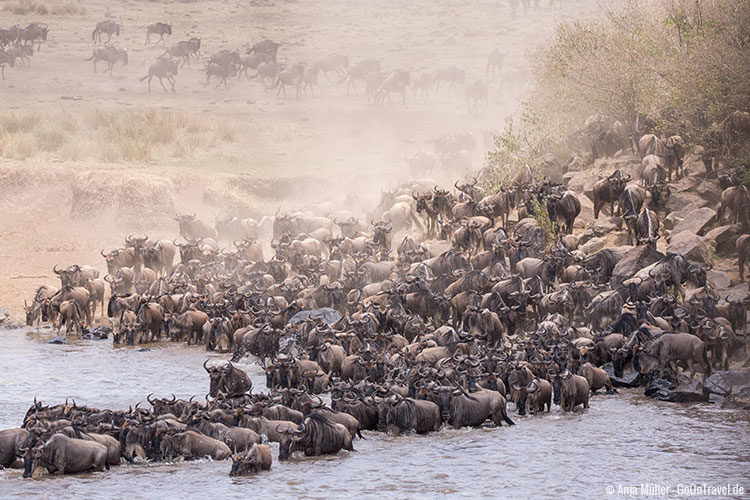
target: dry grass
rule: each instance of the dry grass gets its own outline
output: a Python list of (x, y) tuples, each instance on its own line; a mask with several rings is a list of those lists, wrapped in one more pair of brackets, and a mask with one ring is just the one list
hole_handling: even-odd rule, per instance
[(6, 3), (3, 7), (3, 11), (9, 11), (17, 15), (86, 15), (86, 9), (84, 6), (72, 1), (60, 2), (51, 2), (36, 0), (17, 0), (12, 2)]
[(110, 163), (139, 162), (173, 158), (191, 158), (200, 153), (209, 151), (236, 140), (237, 134), (234, 124), (226, 119), (218, 119), (188, 112), (157, 109), (147, 109), (135, 111), (98, 109), (77, 111), (9, 113), (0, 115), (0, 157), (12, 159), (33, 159), (90, 160)]

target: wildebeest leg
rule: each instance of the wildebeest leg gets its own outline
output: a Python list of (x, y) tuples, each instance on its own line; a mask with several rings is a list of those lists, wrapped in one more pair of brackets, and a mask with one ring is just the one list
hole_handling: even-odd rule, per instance
[(160, 75), (159, 79), (160, 83), (163, 88), (165, 92), (165, 93), (169, 91), (167, 89), (163, 82), (163, 79)]
[(205, 88), (208, 84), (210, 80), (210, 75), (207, 75), (206, 82), (205, 81), (204, 86)]
[(146, 38), (145, 45), (148, 45), (150, 40), (150, 33), (147, 32)]
[[(171, 84), (171, 88), (172, 92), (176, 92), (175, 85), (175, 79), (171, 74), (168, 78), (168, 80)], [(166, 275), (166, 269), (164, 272), (164, 275)]]

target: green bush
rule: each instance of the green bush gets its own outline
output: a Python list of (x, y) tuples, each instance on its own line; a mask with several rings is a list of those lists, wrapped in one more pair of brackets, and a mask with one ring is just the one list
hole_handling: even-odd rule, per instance
[(750, 110), (750, 2), (743, 0), (625, 0), (593, 19), (572, 21), (558, 25), (550, 44), (529, 54), (530, 65), (536, 84), (521, 112), (507, 122), (504, 130), (496, 139), (496, 150), (488, 154), (490, 170), (516, 169), (522, 162), (534, 167), (534, 160), (544, 153), (552, 153), (558, 158), (566, 159), (582, 150), (574, 139), (580, 135), (587, 117), (604, 113), (619, 125), (626, 135), (632, 130), (638, 113), (655, 118), (657, 133), (680, 134), (687, 141), (717, 152), (723, 148), (719, 124), (734, 110)]

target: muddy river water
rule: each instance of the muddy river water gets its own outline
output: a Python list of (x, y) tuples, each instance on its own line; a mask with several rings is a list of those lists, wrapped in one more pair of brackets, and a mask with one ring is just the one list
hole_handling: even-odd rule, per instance
[[(355, 452), (343, 452), (337, 456), (276, 464), (277, 445), (273, 447), (275, 463), (271, 471), (247, 478), (229, 478), (230, 462), (197, 461), (184, 463), (124, 465), (107, 472), (25, 481), (18, 470), (0, 470), (0, 499), (38, 497), (53, 499), (78, 498), (315, 498), (518, 498), (529, 499), (618, 498), (617, 489), (651, 483), (671, 488), (669, 495), (658, 495), (651, 498), (673, 497), (679, 484), (740, 485), (750, 492), (750, 416), (747, 412), (724, 410), (709, 404), (683, 405), (646, 400), (637, 389), (616, 395), (594, 395), (589, 410), (563, 415), (557, 407), (544, 416), (520, 417), (511, 411), (516, 427), (446, 430), (425, 436), (388, 437), (378, 433), (365, 433), (366, 440), (354, 440)], [(122, 408), (143, 400), (150, 391), (161, 397), (174, 393), (180, 398), (207, 393), (208, 377), (200, 366), (207, 356), (204, 350), (171, 345), (140, 351), (134, 348), (113, 348), (110, 341), (82, 341), (68, 345), (52, 345), (21, 330), (0, 331), (0, 429), (19, 426), (34, 396), (52, 404), (73, 397), (77, 403), (102, 408)], [(258, 391), (265, 387), (261, 369), (255, 364), (245, 364)], [(720, 497), (749, 498), (748, 493)]]

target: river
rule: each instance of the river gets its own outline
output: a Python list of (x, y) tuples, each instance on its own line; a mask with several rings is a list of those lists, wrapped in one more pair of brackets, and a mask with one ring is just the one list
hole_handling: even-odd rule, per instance
[[(714, 405), (666, 403), (645, 399), (637, 388), (614, 395), (593, 395), (590, 409), (565, 415), (555, 406), (550, 414), (522, 417), (511, 411), (515, 427), (445, 430), (424, 436), (391, 437), (366, 431), (364, 440), (354, 440), (355, 451), (322, 458), (276, 463), (278, 447), (273, 445), (274, 463), (272, 471), (245, 478), (229, 478), (230, 463), (206, 460), (182, 463), (124, 465), (107, 472), (25, 481), (18, 470), (0, 470), (0, 499), (39, 496), (52, 499), (87, 498), (169, 499), (174, 498), (361, 498), (522, 498), (526, 499), (617, 498), (606, 489), (650, 483), (676, 488), (678, 484), (736, 485), (750, 490), (750, 412), (723, 410)], [(77, 341), (68, 345), (54, 345), (22, 330), (0, 331), (0, 429), (19, 426), (35, 395), (46, 403), (57, 403), (73, 397), (77, 403), (102, 408), (123, 408), (141, 401), (152, 391), (157, 397), (203, 395), (208, 391), (208, 376), (201, 366), (207, 355), (203, 349), (168, 345), (142, 350), (135, 348), (113, 348), (110, 341)], [(262, 370), (255, 364), (244, 365), (258, 390), (265, 387)], [(744, 494), (720, 498), (749, 498)]]

